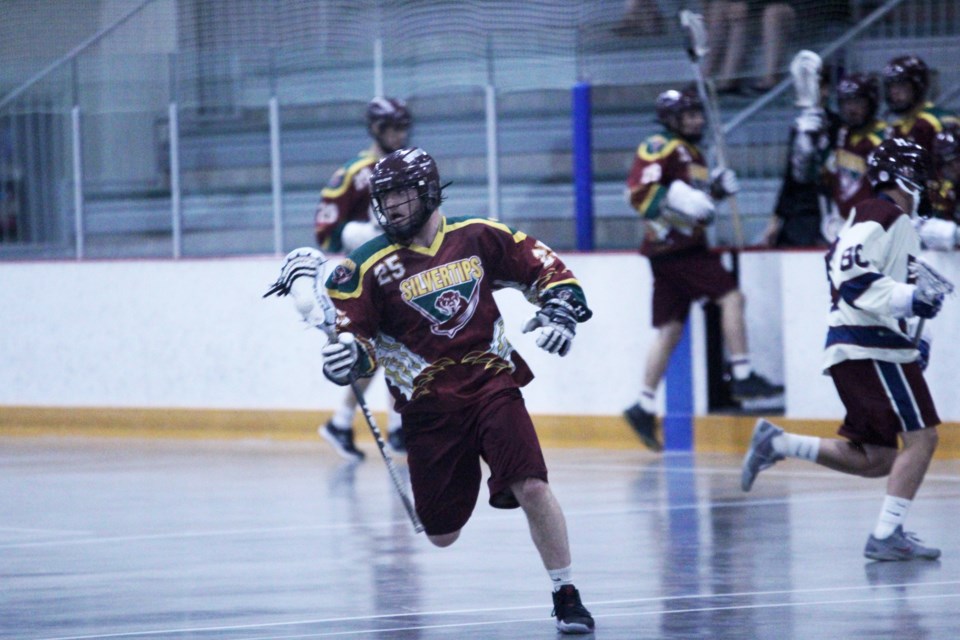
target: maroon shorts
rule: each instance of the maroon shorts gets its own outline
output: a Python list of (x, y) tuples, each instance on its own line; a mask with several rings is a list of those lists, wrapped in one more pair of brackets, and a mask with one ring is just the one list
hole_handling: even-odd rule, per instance
[(501, 391), (479, 403), (455, 412), (405, 415), (403, 421), (408, 463), (416, 510), (428, 534), (437, 535), (458, 531), (466, 524), (476, 504), (481, 483), (481, 457), (491, 469), (488, 484), (491, 505), (498, 508), (515, 508), (519, 505), (510, 488), (511, 483), (528, 478), (537, 478), (547, 482), (547, 469), (537, 436), (520, 391), (513, 388)]
[(855, 443), (898, 448), (898, 434), (907, 431), (914, 431), (938, 425), (940, 420), (921, 370), (917, 363), (893, 363), (874, 360), (848, 360), (832, 366), (829, 371), (847, 413), (837, 433)]
[(732, 274), (723, 267), (719, 255), (704, 249), (697, 250), (670, 255), (656, 256), (650, 259), (654, 282), (652, 306), (652, 326), (659, 327), (671, 321), (686, 322), (692, 302), (703, 299), (716, 300), (738, 287)]

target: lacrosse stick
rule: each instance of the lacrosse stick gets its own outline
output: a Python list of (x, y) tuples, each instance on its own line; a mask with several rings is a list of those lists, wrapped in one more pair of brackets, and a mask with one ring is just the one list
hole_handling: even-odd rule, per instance
[[(920, 258), (917, 258), (908, 265), (908, 273), (913, 277), (920, 296), (929, 301), (952, 294), (955, 288), (952, 282), (934, 269), (931, 265)], [(922, 335), (925, 318), (920, 318), (913, 340), (915, 345), (919, 345)]]
[[(688, 10), (682, 10), (679, 15), (682, 30), (685, 37), (686, 51), (690, 59), (696, 82), (698, 93), (703, 103), (708, 126), (713, 134), (718, 169), (723, 170), (729, 168), (726, 146), (717, 99), (712, 84), (706, 78), (703, 69), (703, 57), (708, 51), (706, 31), (702, 15)], [(735, 247), (742, 248), (744, 244), (740, 213), (736, 194), (730, 194), (729, 199), (734, 235)]]
[(793, 83), (795, 95), (795, 106), (802, 108), (821, 108), (820, 89), (820, 78), (822, 70), (822, 60), (818, 54), (809, 50), (800, 50), (792, 60), (789, 68)]
[[(324, 254), (316, 249), (305, 247), (290, 252), (287, 256), (279, 278), (263, 296), (277, 295), (282, 296), (290, 294), (298, 311), (307, 324), (322, 331), (331, 342), (337, 340), (336, 329), (336, 308), (327, 293), (322, 281), (322, 266), (327, 260)], [(349, 384), (382, 456), (392, 481), (414, 528), (417, 533), (423, 532), (424, 528), (417, 515), (399, 472), (391, 456), (388, 452), (381, 432), (365, 399), (364, 392), (353, 378)]]

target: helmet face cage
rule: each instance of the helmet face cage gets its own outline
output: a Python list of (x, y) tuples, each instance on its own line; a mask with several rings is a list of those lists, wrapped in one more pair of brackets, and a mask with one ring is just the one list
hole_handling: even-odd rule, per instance
[(692, 88), (688, 88), (681, 91), (673, 89), (662, 92), (657, 98), (655, 105), (657, 120), (669, 130), (682, 136), (681, 125), (681, 117), (684, 112), (696, 110), (703, 111), (703, 104), (696, 90)]
[(915, 196), (915, 202), (925, 189), (929, 174), (926, 154), (923, 148), (917, 144), (901, 138), (894, 138), (883, 141), (872, 153), (867, 161), (867, 177), (875, 191), (884, 185), (893, 185)]
[[(904, 113), (925, 100), (930, 81), (929, 69), (924, 61), (916, 56), (899, 56), (889, 61), (883, 70), (883, 75), (885, 98), (891, 111), (895, 113)], [(913, 99), (908, 103), (891, 103), (890, 84), (898, 82), (909, 83), (913, 89)]]
[(876, 77), (861, 73), (854, 73), (841, 79), (837, 86), (837, 99), (839, 104), (852, 99), (861, 98), (866, 100), (868, 104), (868, 112), (864, 122), (858, 125), (862, 126), (874, 120), (879, 104), (879, 83)]
[[(406, 241), (416, 235), (439, 205), (442, 199), (439, 175), (436, 163), (430, 155), (418, 148), (407, 148), (395, 151), (386, 156), (375, 165), (371, 179), (371, 193), (374, 211), (377, 221), (391, 239), (395, 241)], [(393, 207), (412, 207), (412, 203), (419, 202), (419, 208), (400, 220), (391, 221), (386, 203), (386, 197), (391, 191), (415, 189), (416, 198), (400, 203), (395, 203)]]

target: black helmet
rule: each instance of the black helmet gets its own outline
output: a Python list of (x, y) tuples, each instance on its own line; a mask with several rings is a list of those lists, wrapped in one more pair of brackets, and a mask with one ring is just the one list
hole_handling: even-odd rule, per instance
[(927, 154), (920, 145), (902, 138), (892, 138), (884, 141), (872, 152), (867, 161), (867, 177), (874, 190), (887, 185), (893, 185), (915, 196), (915, 204), (919, 202), (920, 195), (925, 189), (929, 174)]
[[(879, 104), (879, 82), (875, 76), (862, 73), (853, 73), (842, 78), (839, 82), (836, 90), (838, 103), (842, 103), (847, 100), (859, 98), (865, 99), (869, 105), (867, 117), (861, 125), (874, 121)], [(846, 123), (852, 126), (857, 126), (853, 123)]]
[(670, 89), (659, 94), (656, 100), (655, 105), (657, 120), (669, 130), (679, 135), (683, 135), (680, 126), (680, 119), (683, 112), (694, 110), (703, 111), (703, 104), (695, 88), (689, 87), (682, 90)]
[[(925, 100), (930, 83), (930, 76), (929, 69), (924, 61), (916, 56), (899, 56), (890, 60), (884, 68), (882, 74), (884, 83), (885, 99), (890, 110), (898, 114), (905, 113)], [(913, 100), (908, 103), (891, 103), (889, 88), (892, 82), (909, 82), (913, 88)]]
[[(430, 216), (439, 206), (442, 200), (439, 174), (436, 163), (430, 155), (421, 149), (414, 147), (397, 150), (382, 158), (374, 167), (370, 182), (374, 212), (378, 222), (391, 240), (402, 242), (410, 239), (421, 229)], [(411, 188), (416, 189), (417, 197), (422, 205), (416, 215), (397, 222), (391, 222), (385, 207), (385, 197), (388, 192)]]

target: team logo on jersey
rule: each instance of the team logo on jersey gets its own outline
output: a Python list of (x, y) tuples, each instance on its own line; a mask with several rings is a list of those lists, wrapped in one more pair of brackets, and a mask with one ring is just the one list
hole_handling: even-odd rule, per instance
[(340, 285), (349, 281), (353, 276), (356, 270), (356, 266), (354, 262), (348, 258), (340, 264), (336, 266), (330, 277), (331, 282), (335, 285)]
[(434, 334), (452, 338), (466, 325), (475, 313), (479, 300), (480, 283), (485, 274), (479, 257), (472, 257), (437, 266), (411, 276), (401, 281), (399, 287), (401, 298), (409, 305), (431, 322), (431, 330)]
[(346, 171), (342, 168), (338, 168), (332, 176), (327, 186), (328, 189), (338, 189), (343, 183), (344, 179), (346, 175)]

